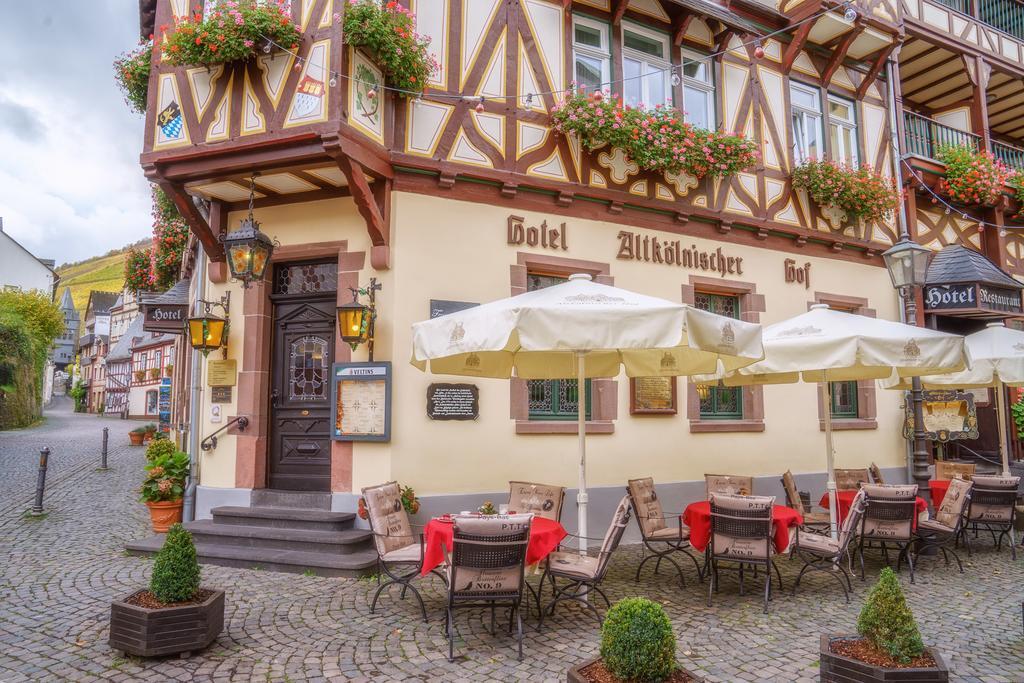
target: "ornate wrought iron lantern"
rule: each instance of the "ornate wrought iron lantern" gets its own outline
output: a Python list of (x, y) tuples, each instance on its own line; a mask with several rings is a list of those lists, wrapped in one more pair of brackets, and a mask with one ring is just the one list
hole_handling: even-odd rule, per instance
[(260, 231), (260, 224), (253, 216), (255, 193), (255, 173), (250, 180), (249, 208), (247, 217), (242, 220), (239, 228), (222, 237), (227, 257), (228, 264), (232, 277), (242, 282), (243, 288), (248, 288), (252, 282), (262, 281), (276, 243)]
[[(220, 301), (212, 301), (199, 300), (204, 306), (203, 314), (189, 318), (187, 323), (190, 342), (193, 349), (201, 351), (205, 357), (211, 351), (224, 349), (225, 355), (228, 339), (229, 323), (228, 318), (230, 293), (226, 293)], [(224, 318), (211, 313), (212, 306), (220, 306), (224, 313)]]
[[(375, 299), (375, 292), (383, 289), (376, 279), (371, 277), (370, 284), (365, 288), (349, 288), (353, 296), (353, 302), (337, 306), (338, 325), (341, 339), (348, 344), (355, 350), (361, 343), (369, 343), (369, 360), (373, 361), (373, 335), (376, 316)], [(368, 305), (359, 302), (359, 296), (369, 296), (369, 301)]]

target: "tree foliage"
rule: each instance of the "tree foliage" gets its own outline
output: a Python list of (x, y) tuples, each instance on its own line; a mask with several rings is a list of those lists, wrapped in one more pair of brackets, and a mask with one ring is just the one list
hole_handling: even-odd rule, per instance
[(55, 340), (64, 330), (64, 317), (58, 306), (42, 292), (9, 290), (0, 292), (0, 429), (27, 426), (41, 415), (43, 375), (48, 356)]
[(198, 590), (200, 581), (200, 570), (197, 560), (196, 551), (192, 536), (180, 523), (175, 523), (168, 531), (165, 542), (155, 558), (150, 585), (150, 590), (157, 599), (165, 603), (179, 602), (192, 599)]

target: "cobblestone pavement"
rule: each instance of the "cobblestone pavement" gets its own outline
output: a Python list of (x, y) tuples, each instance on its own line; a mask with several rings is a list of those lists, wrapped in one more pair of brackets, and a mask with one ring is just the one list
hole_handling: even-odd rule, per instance
[[(376, 681), (564, 681), (566, 667), (595, 654), (599, 638), (595, 620), (573, 606), (561, 607), (540, 634), (531, 629), (526, 636), (524, 662), (516, 661), (513, 638), (487, 634), (485, 613), (461, 612), (457, 618), (456, 663), (446, 662), (441, 583), (431, 578), (424, 591), (432, 621), (424, 625), (412, 600), (401, 602), (396, 591), (369, 614), (374, 583), (204, 566), (202, 583), (227, 590), (226, 630), (206, 652), (186, 660), (119, 658), (106, 646), (109, 602), (147, 584), (151, 560), (124, 555), (124, 542), (147, 535), (148, 513), (134, 498), (144, 452), (125, 446), (130, 423), (57, 412), (38, 428), (0, 435), (0, 681), (298, 681), (349, 680)], [(647, 569), (639, 585), (632, 580), (640, 549), (624, 546), (616, 556), (605, 586), (611, 600), (640, 594), (662, 602), (673, 621), (681, 664), (711, 681), (817, 681), (819, 633), (852, 633), (867, 588), (856, 579), (851, 604), (846, 606), (836, 584), (825, 577), (807, 580), (795, 599), (788, 594), (798, 565), (783, 558), (779, 563), (787, 589), (773, 599), (770, 615), (763, 615), (756, 590), (741, 598), (733, 578), (725, 578), (711, 609), (705, 606), (706, 584), (698, 585), (691, 564), (682, 590), (663, 566), (660, 576)], [(933, 559), (924, 560), (915, 585), (904, 584), (926, 643), (936, 645), (953, 669), (955, 681), (1024, 681), (1021, 603), (1024, 598), (1024, 557), (1014, 564), (1007, 551), (975, 553), (962, 576)], [(46, 496), (47, 517), (24, 519), (37, 464), (31, 453), (46, 442), (60, 455)], [(111, 427), (111, 471), (97, 472), (94, 438), (103, 425)], [(877, 574), (877, 560), (868, 569)]]

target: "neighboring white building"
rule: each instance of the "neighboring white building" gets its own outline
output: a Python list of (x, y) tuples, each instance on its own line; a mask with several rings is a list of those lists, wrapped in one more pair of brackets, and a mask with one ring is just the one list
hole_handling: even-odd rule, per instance
[(52, 298), (54, 291), (55, 272), (53, 260), (40, 260), (4, 231), (2, 218), (0, 218), (0, 288), (14, 288), (26, 291), (39, 290)]

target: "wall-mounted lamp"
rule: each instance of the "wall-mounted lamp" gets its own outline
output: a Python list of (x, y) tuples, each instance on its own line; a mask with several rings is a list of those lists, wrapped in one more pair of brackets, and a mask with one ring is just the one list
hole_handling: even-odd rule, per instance
[[(229, 323), (229, 308), (230, 292), (228, 292), (218, 301), (199, 300), (204, 306), (203, 314), (189, 318), (187, 323), (190, 341), (192, 348), (201, 351), (205, 357), (211, 351), (223, 349), (226, 358)], [(211, 311), (213, 306), (218, 306), (222, 309), (224, 317), (215, 316)]]
[(227, 260), (232, 277), (240, 281), (246, 290), (252, 282), (262, 281), (276, 243), (260, 231), (260, 223), (254, 219), (253, 213), (255, 194), (255, 173), (250, 180), (249, 209), (247, 217), (242, 220), (239, 228), (221, 237), (227, 256)]
[[(361, 343), (368, 343), (369, 361), (373, 361), (374, 326), (376, 317), (375, 300), (375, 292), (382, 289), (382, 285), (377, 282), (376, 278), (370, 278), (370, 284), (365, 288), (349, 288), (353, 296), (352, 302), (338, 306), (337, 312), (340, 335), (342, 340), (350, 345), (354, 351)], [(368, 306), (359, 302), (359, 296), (369, 296)]]

